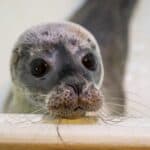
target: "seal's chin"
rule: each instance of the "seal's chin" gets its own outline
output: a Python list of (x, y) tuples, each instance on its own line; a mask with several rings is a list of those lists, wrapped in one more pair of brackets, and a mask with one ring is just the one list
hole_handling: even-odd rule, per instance
[(50, 115), (55, 118), (59, 118), (70, 119), (74, 119), (84, 117), (86, 115), (86, 111), (82, 109), (81, 110), (79, 106), (78, 108), (77, 108), (74, 110), (62, 110), (64, 109), (52, 110), (50, 111)]

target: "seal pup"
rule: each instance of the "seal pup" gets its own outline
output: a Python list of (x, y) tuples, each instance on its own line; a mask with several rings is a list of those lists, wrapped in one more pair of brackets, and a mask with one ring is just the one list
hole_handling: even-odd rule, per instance
[(74, 118), (84, 116), (86, 112), (99, 110), (101, 108), (103, 100), (103, 96), (100, 88), (102, 83), (103, 77), (103, 69), (102, 60), (99, 47), (95, 39), (90, 32), (89, 32), (84, 28), (76, 24), (69, 22), (65, 22), (61, 23), (50, 23), (39, 25), (32, 27), (24, 32), (18, 39), (15, 45), (12, 53), (11, 62), (11, 75), (13, 83), (12, 94), (12, 100), (9, 99), (9, 102), (5, 108), (5, 112), (26, 113), (31, 113), (39, 109), (39, 112), (48, 112), (51, 116), (55, 117), (68, 118)]

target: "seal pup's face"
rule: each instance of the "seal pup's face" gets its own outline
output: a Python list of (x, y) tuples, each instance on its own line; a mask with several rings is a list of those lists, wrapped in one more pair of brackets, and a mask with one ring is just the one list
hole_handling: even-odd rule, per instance
[(53, 23), (51, 24), (41, 25), (32, 28), (23, 33), (18, 40), (15, 46), (12, 57), (11, 62), (11, 73), (14, 84), (16, 91), (22, 92), (22, 95), (26, 101), (36, 106), (39, 105), (43, 108), (47, 109), (50, 114), (55, 117), (67, 118), (71, 118), (83, 116), (86, 112), (91, 111), (97, 111), (101, 107), (103, 98), (100, 90), (99, 90), (103, 76), (102, 62), (99, 48), (94, 38), (90, 33), (80, 26), (72, 23)]

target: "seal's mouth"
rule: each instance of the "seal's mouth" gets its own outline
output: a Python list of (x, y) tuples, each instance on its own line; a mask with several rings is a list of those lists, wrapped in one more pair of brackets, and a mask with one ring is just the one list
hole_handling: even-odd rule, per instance
[(75, 110), (73, 111), (82, 110), (84, 109), (80, 106), (79, 106), (73, 109)]

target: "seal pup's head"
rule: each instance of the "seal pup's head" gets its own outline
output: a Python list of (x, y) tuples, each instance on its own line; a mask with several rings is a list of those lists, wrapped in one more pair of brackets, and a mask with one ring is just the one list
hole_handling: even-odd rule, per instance
[(101, 107), (103, 98), (100, 89), (101, 84), (103, 77), (103, 69), (101, 57), (99, 48), (97, 43), (94, 37), (87, 30), (80, 26), (76, 24), (72, 23), (50, 23), (32, 27), (23, 33), (19, 38), (15, 45), (12, 56), (11, 63), (11, 74), (14, 85), (14, 97), (15, 93), (19, 93), (23, 99), (25, 101), (33, 106), (40, 106), (45, 108), (52, 116), (56, 117), (71, 118), (83, 116), (86, 112), (91, 111), (97, 111)]

